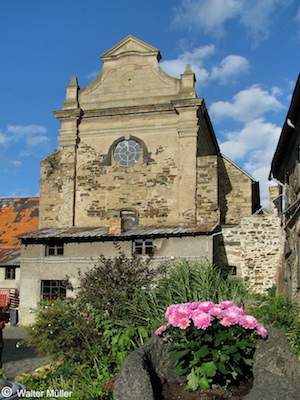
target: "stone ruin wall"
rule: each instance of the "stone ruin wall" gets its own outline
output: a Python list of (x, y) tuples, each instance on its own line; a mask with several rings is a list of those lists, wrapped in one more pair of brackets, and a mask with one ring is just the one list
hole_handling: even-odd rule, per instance
[(221, 156), (219, 159), (219, 201), (221, 212), (221, 224), (230, 225), (239, 224), (241, 220), (241, 216), (250, 216), (252, 213), (252, 181), (250, 177), (235, 165), (227, 160), (227, 159)]
[(211, 155), (205, 156), (197, 157), (197, 191), (196, 196), (197, 218), (197, 223), (218, 222), (219, 218), (218, 193), (218, 155)]
[(51, 155), (44, 159), (40, 164), (41, 169), (40, 190), (39, 228), (56, 226), (63, 227), (73, 226), (74, 185), (75, 152), (72, 146), (64, 147), (59, 151), (56, 151)]
[(148, 164), (142, 161), (142, 157), (137, 163), (126, 168), (121, 167), (111, 155), (111, 165), (99, 165), (105, 156), (97, 152), (93, 147), (81, 142), (78, 149), (78, 164), (82, 165), (77, 174), (76, 201), (76, 225), (107, 225), (113, 211), (119, 208), (130, 208), (138, 211), (140, 224), (150, 224), (172, 222), (178, 222), (178, 185), (179, 173), (178, 162), (166, 146), (160, 146), (159, 153), (150, 155), (153, 161)]
[[(220, 241), (220, 254), (219, 261), (220, 265), (236, 266), (237, 271), (237, 277), (248, 283), (253, 290), (258, 293), (266, 294), (268, 289), (277, 284), (277, 271), (282, 260), (283, 250), (283, 242), (281, 234), (280, 219), (276, 210), (271, 200), (270, 212), (262, 215), (255, 215), (242, 218), (241, 225), (236, 227), (222, 229), (222, 238)], [(278, 187), (270, 187), (270, 198), (273, 199), (278, 196)]]

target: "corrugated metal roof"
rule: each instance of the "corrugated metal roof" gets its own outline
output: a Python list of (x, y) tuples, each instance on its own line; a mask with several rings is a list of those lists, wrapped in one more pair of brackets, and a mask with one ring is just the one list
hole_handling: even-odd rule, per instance
[(204, 234), (213, 232), (219, 224), (215, 223), (208, 223), (206, 224), (182, 225), (142, 225), (134, 226), (131, 228), (118, 234), (111, 234), (108, 227), (79, 227), (59, 228), (53, 227), (40, 229), (22, 234), (19, 237), (25, 241), (35, 239), (39, 240), (54, 239), (68, 239), (73, 240), (77, 239), (100, 238), (109, 238), (120, 237), (120, 238), (145, 236), (149, 237), (154, 236), (178, 236)]
[(0, 265), (4, 264), (7, 265), (20, 265), (20, 249), (18, 248), (14, 248), (16, 249), (0, 249)]

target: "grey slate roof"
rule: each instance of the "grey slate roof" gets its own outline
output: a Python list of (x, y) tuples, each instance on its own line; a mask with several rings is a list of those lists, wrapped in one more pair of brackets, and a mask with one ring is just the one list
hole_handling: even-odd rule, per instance
[(19, 237), (23, 242), (35, 240), (42, 241), (52, 239), (68, 240), (105, 239), (109, 239), (118, 238), (123, 239), (135, 237), (159, 237), (180, 236), (210, 234), (214, 232), (219, 225), (218, 223), (208, 223), (204, 224), (184, 225), (142, 225), (134, 226), (131, 228), (118, 234), (109, 233), (109, 228), (104, 226), (98, 227), (70, 227), (62, 228), (52, 227), (40, 229), (22, 234)]

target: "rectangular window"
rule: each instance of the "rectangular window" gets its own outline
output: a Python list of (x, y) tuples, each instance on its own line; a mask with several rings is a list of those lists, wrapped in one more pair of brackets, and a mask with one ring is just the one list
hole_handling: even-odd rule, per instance
[(41, 300), (54, 300), (57, 298), (66, 298), (66, 288), (61, 280), (42, 280), (41, 283)]
[(60, 242), (52, 242), (46, 245), (46, 249), (45, 256), (62, 256), (64, 253), (64, 244)]
[(153, 239), (135, 239), (133, 242), (133, 253), (135, 253), (141, 255), (148, 255), (152, 254), (153, 250)]
[(16, 267), (6, 267), (5, 270), (5, 279), (9, 279), (14, 280), (16, 277)]

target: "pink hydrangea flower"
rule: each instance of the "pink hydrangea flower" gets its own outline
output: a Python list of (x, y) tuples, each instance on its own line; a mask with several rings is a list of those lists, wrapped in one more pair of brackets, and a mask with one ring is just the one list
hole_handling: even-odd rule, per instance
[(178, 325), (180, 329), (185, 329), (189, 327), (191, 322), (192, 321), (188, 318), (186, 317), (182, 317), (184, 318), (180, 318), (179, 323), (179, 325)]
[(192, 315), (192, 319), (194, 323), (195, 326), (199, 329), (205, 330), (207, 327), (212, 325), (212, 323), (213, 317), (209, 314), (201, 311), (201, 310), (198, 309), (194, 311)]
[(238, 324), (240, 319), (240, 314), (236, 311), (234, 307), (230, 307), (229, 309), (225, 310), (224, 310), (222, 319), (223, 323), (221, 321), (220, 323), (224, 326), (228, 326)]
[(209, 314), (211, 314), (213, 316), (217, 317), (219, 319), (223, 317), (224, 315), (224, 311), (220, 306), (216, 304), (217, 305), (213, 305), (215, 306), (209, 310)]
[(177, 312), (175, 312), (169, 316), (168, 321), (171, 326), (178, 327), (179, 325), (180, 317)]
[(228, 319), (224, 316), (220, 321), (220, 323), (221, 325), (227, 327), (225, 326), (230, 326), (231, 324), (229, 320), (228, 322)]
[(198, 306), (202, 303), (199, 301), (195, 301), (197, 302), (193, 302), (189, 303), (189, 306), (191, 310), (195, 310), (194, 309), (198, 308)]
[(165, 318), (168, 319), (169, 319), (169, 316), (176, 310), (177, 306), (173, 304), (173, 305), (168, 306), (166, 311), (165, 314)]
[(198, 307), (197, 308), (197, 309), (203, 311), (201, 312), (206, 312), (206, 313), (210, 311), (215, 305), (212, 301), (208, 301), (200, 303)]
[(156, 336), (157, 335), (160, 335), (168, 328), (164, 325), (160, 327), (155, 331)]
[(227, 309), (232, 306), (235, 306), (234, 302), (230, 301), (226, 300), (228, 301), (221, 301), (219, 304), (219, 306), (223, 309)]
[(233, 311), (239, 314), (240, 316), (245, 314), (244, 310), (241, 308), (235, 305), (234, 305), (230, 307), (225, 311)]
[(239, 323), (242, 327), (243, 325), (245, 329), (254, 329), (256, 328), (258, 323), (257, 322), (256, 318), (250, 315), (243, 315), (240, 317), (240, 321)]
[(257, 329), (257, 334), (261, 336), (265, 339), (267, 337), (268, 333), (266, 329), (260, 324), (258, 323), (256, 327)]
[(178, 313), (181, 319), (182, 318), (190, 318), (191, 314), (192, 314), (192, 310), (190, 308), (187, 304), (179, 304), (176, 310), (176, 313)]

